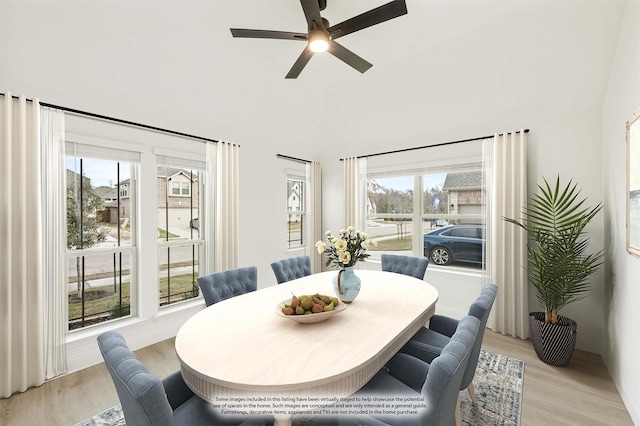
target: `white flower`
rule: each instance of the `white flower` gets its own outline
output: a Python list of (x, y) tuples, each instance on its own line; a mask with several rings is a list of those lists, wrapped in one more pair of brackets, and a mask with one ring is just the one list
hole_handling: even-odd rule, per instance
[(370, 240), (370, 243), (373, 247), (377, 247), (378, 245), (377, 241), (375, 240)]
[(343, 264), (347, 264), (349, 263), (351, 259), (351, 255), (348, 251), (344, 251), (339, 254), (339, 259)]
[(352, 226), (349, 226), (347, 229), (348, 232), (352, 232), (356, 229)]
[(369, 239), (369, 235), (367, 233), (361, 232), (360, 235), (363, 239)]
[(323, 253), (326, 249), (326, 244), (322, 241), (318, 241), (315, 245), (319, 254)]
[(364, 250), (365, 248), (365, 250), (369, 248), (369, 240), (363, 240), (360, 245)]
[(332, 237), (330, 240), (331, 243), (335, 244), (338, 240), (336, 237)]
[(342, 229), (338, 232), (341, 234), (346, 234), (347, 232), (347, 230), (343, 229)]
[(329, 236), (331, 235), (331, 231), (329, 230), (328, 229), (325, 233), (325, 236)]
[(334, 243), (336, 250), (341, 251), (346, 250), (347, 246), (347, 242), (343, 240), (338, 240)]

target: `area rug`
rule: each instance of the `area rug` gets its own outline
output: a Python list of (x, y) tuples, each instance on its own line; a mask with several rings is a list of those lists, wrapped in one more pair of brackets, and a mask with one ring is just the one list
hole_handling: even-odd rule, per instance
[[(522, 389), (524, 370), (524, 362), (507, 356), (482, 349), (480, 353), (477, 370), (473, 381), (475, 392), (478, 402), (477, 406), (472, 405), (471, 400), (467, 391), (461, 392), (461, 404), (462, 424), (468, 426), (507, 425), (519, 425), (520, 420)], [(126, 426), (120, 405), (116, 405), (74, 426)]]

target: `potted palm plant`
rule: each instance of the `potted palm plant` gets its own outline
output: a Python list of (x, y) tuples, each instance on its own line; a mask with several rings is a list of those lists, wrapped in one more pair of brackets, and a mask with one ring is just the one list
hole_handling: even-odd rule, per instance
[(531, 337), (538, 357), (546, 363), (559, 366), (566, 365), (571, 357), (575, 346), (577, 326), (576, 322), (558, 314), (559, 310), (568, 304), (584, 298), (590, 289), (589, 279), (602, 265), (604, 250), (594, 253), (587, 253), (589, 239), (584, 229), (602, 208), (601, 202), (594, 207), (585, 206), (586, 198), (579, 198), (581, 192), (571, 180), (561, 188), (559, 175), (553, 188), (544, 178), (544, 185), (538, 185), (539, 193), (535, 194), (523, 210), (524, 217), (520, 220), (509, 218), (503, 219), (524, 229), (528, 234), (530, 241), (528, 248), (528, 281), (535, 289), (537, 300), (544, 312), (530, 312)]

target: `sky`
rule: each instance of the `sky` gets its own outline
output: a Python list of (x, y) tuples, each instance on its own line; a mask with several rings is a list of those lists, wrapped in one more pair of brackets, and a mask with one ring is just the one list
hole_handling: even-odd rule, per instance
[[(401, 176), (397, 177), (392, 177), (376, 178), (375, 181), (382, 186), (399, 190), (413, 189), (413, 176)], [(433, 174), (423, 175), (424, 189), (429, 189), (435, 186), (442, 188), (447, 173), (440, 173), (438, 174)]]
[[(117, 182), (117, 161), (90, 159), (83, 159), (83, 175), (90, 179), (93, 187), (106, 186), (114, 186)], [(80, 163), (78, 158), (68, 156), (65, 160), (65, 164), (66, 168), (75, 172), (80, 173)], [(128, 163), (124, 163), (120, 162), (120, 181), (130, 178)]]

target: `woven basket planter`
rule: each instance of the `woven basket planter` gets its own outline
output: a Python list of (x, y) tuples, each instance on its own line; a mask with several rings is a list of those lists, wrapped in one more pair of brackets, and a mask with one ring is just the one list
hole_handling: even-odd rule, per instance
[(556, 366), (563, 366), (568, 363), (573, 353), (575, 347), (577, 335), (577, 323), (566, 317), (558, 316), (558, 324), (545, 323), (545, 316), (544, 312), (531, 312), (529, 317), (531, 337), (535, 351), (540, 360), (548, 364)]

